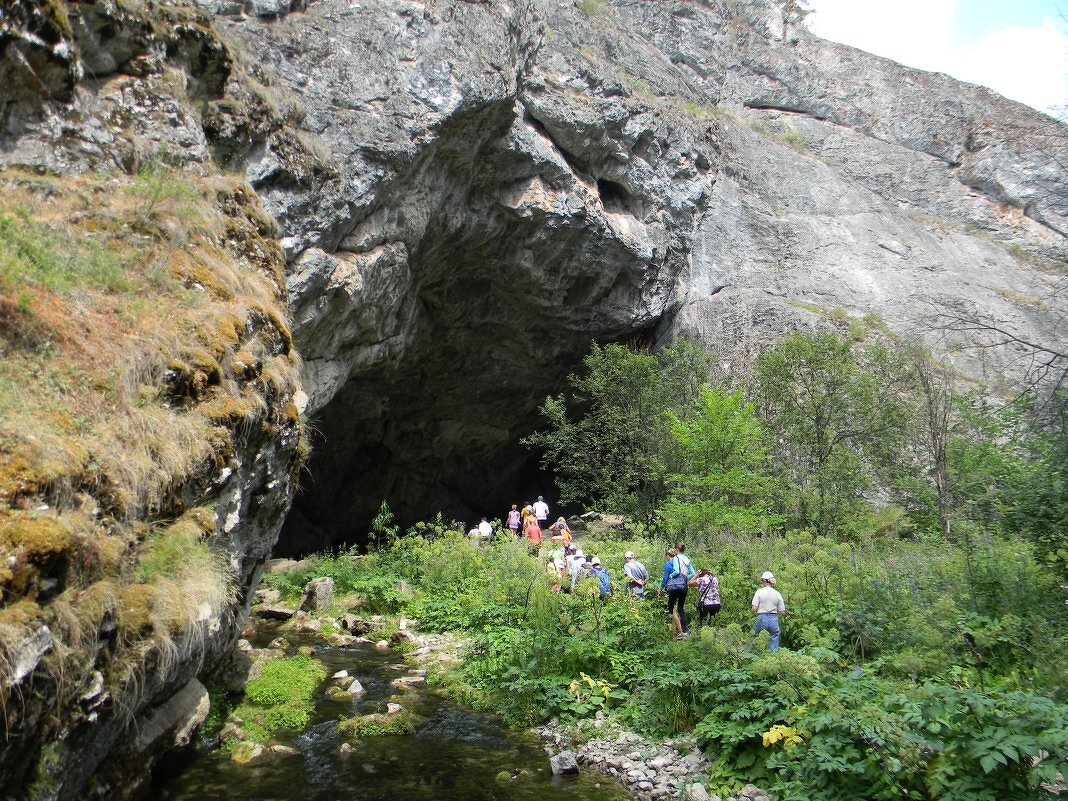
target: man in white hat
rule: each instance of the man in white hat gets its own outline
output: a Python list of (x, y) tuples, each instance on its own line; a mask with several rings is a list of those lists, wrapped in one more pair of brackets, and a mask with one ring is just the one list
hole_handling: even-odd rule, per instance
[(776, 580), (774, 574), (766, 570), (761, 576), (762, 586), (755, 593), (752, 602), (752, 610), (756, 615), (754, 627), (754, 635), (766, 629), (770, 635), (768, 647), (769, 652), (777, 651), (779, 647), (780, 630), (779, 617), (786, 614), (785, 604), (782, 595), (773, 586)]
[(625, 563), (623, 569), (628, 581), (627, 587), (629, 592), (636, 597), (644, 597), (644, 587), (649, 578), (648, 571), (642, 563), (636, 560), (635, 553), (628, 550), (625, 554)]

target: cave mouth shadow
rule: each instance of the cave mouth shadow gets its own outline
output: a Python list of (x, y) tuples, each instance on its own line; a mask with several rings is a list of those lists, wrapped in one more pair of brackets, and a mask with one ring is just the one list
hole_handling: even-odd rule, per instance
[[(301, 558), (319, 552), (335, 552), (353, 547), (364, 553), (373, 540), (372, 524), (383, 501), (387, 503), (402, 533), (417, 523), (432, 520), (439, 514), (445, 522), (458, 521), (470, 530), (485, 515), (487, 519), (504, 521), (511, 506), (535, 501), (539, 495), (544, 496), (554, 515), (570, 515), (578, 511), (574, 505), (561, 506), (556, 503), (557, 491), (551, 472), (542, 469), (536, 456), (520, 446), (514, 453), (508, 452), (501, 461), (508, 466), (468, 471), (436, 486), (392, 476), (384, 469), (358, 483), (364, 488), (357, 492), (345, 489), (346, 482), (336, 480), (336, 476), (351, 475), (354, 469), (336, 471), (336, 457), (310, 460), (290, 511), (283, 523), (272, 557)], [(315, 454), (328, 448), (329, 432), (320, 430)]]

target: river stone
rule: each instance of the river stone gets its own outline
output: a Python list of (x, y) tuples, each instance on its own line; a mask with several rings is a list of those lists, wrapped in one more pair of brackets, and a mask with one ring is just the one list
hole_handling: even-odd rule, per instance
[(370, 624), (357, 615), (352, 613), (345, 613), (340, 618), (340, 624), (342, 628), (354, 634), (364, 634), (369, 630)]
[(336, 647), (343, 648), (352, 647), (366, 641), (364, 638), (354, 636), (334, 633), (328, 636), (327, 641), (332, 645)]
[(400, 713), (404, 711), (403, 705), (393, 702), (388, 702), (386, 714), (388, 715), (392, 715)]
[(136, 751), (145, 751), (156, 744), (165, 740), (170, 748), (187, 744), (192, 733), (206, 718), (210, 707), (210, 701), (207, 691), (201, 683), (195, 679), (191, 679), (180, 690), (154, 709), (142, 720), (137, 723), (134, 747)]
[(332, 577), (319, 577), (308, 582), (305, 588), (298, 608), (305, 611), (325, 611), (334, 605), (334, 582)]
[(686, 788), (686, 798), (690, 801), (710, 801), (709, 795), (704, 785), (697, 783), (693, 783)]
[(362, 694), (366, 691), (360, 680), (354, 679), (348, 686), (347, 690), (350, 695), (355, 695)]
[(281, 605), (267, 604), (255, 608), (255, 614), (260, 617), (273, 620), (288, 621), (294, 617), (296, 610)]
[(550, 757), (550, 765), (553, 775), (573, 775), (579, 773), (579, 765), (575, 753), (571, 751), (563, 751)]

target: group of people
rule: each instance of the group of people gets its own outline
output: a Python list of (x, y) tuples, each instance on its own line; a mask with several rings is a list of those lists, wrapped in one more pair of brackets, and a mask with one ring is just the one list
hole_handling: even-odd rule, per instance
[(539, 546), (547, 532), (552, 541), (567, 545), (572, 539), (571, 531), (564, 517), (560, 517), (550, 526), (546, 527), (549, 515), (549, 506), (540, 494), (534, 503), (525, 503), (520, 511), (517, 504), (513, 504), (506, 517), (505, 524), (514, 538), (522, 535), (527, 537), (532, 546)]
[[(539, 549), (546, 535), (556, 547), (547, 555), (546, 570), (550, 584), (556, 591), (571, 591), (584, 577), (596, 578), (600, 596), (612, 595), (615, 589), (611, 576), (598, 557), (587, 558), (582, 549), (574, 541), (568, 523), (562, 515), (548, 528), (549, 507), (541, 495), (533, 504), (525, 503), (521, 509), (514, 503), (506, 518), (506, 525), (513, 537), (526, 536), (534, 549)], [(695, 589), (698, 625), (704, 625), (718, 614), (722, 605), (719, 579), (711, 569), (695, 569), (681, 542), (666, 550), (657, 598), (666, 592), (668, 612), (677, 641), (689, 637), (689, 619), (685, 606), (690, 587)], [(755, 616), (754, 633), (769, 631), (769, 651), (778, 651), (780, 636), (779, 618), (787, 613), (783, 596), (775, 587), (776, 578), (769, 570), (760, 576), (761, 585), (752, 598), (751, 609)], [(624, 554), (624, 573), (627, 592), (634, 597), (643, 598), (651, 575), (631, 550)], [(487, 539), (493, 532), (482, 534), (483, 524), (489, 526), (484, 517), (479, 526), (480, 535)]]
[[(685, 607), (686, 597), (691, 586), (697, 590), (696, 607), (699, 625), (704, 625), (709, 618), (714, 618), (722, 607), (719, 580), (711, 569), (695, 570), (691, 561), (685, 554), (685, 545), (680, 543), (665, 551), (666, 560), (664, 564), (660, 589), (667, 594), (667, 610), (671, 617), (676, 639), (686, 639), (689, 635), (689, 623)], [(755, 614), (754, 635), (765, 630), (769, 632), (769, 651), (777, 651), (779, 647), (780, 633), (779, 617), (786, 614), (785, 602), (780, 592), (775, 589), (776, 579), (772, 572), (766, 570), (761, 576), (761, 586), (755, 593), (751, 603), (751, 610)]]

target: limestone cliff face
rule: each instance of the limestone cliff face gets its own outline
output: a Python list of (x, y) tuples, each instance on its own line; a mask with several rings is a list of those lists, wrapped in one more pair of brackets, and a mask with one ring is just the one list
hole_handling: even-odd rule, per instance
[[(1058, 335), (1053, 287), (1065, 262), (1068, 198), (1063, 178), (1065, 126), (984, 90), (814, 38), (774, 2), (412, 2), (319, 0), (302, 13), (266, 18), (229, 13), (216, 23), (243, 43), (263, 69), (301, 98), (304, 129), (317, 138), (328, 174), (309, 182), (293, 181), (270, 148), (250, 153), (246, 174), (284, 228), (296, 338), (305, 360), (307, 386), (323, 441), (312, 463), (316, 477), (283, 534), (287, 545), (353, 539), (353, 522), (366, 520), (384, 497), (407, 519), (441, 507), (455, 515), (491, 513), (527, 484), (517, 438), (535, 424), (535, 405), (560, 382), (592, 339), (658, 342), (678, 336), (698, 336), (730, 362), (793, 328), (826, 324), (829, 313), (879, 317), (893, 330), (939, 344), (932, 322), (945, 310), (999, 324), (1042, 342)], [(1012, 353), (959, 358), (963, 369), (987, 379), (1012, 369)]]
[[(403, 517), (497, 513), (530, 485), (531, 461), (516, 441), (536, 424), (536, 406), (575, 367), (592, 340), (655, 343), (696, 335), (728, 361), (737, 361), (791, 329), (829, 324), (829, 317), (877, 315), (890, 329), (951, 349), (931, 323), (946, 312), (1000, 325), (1031, 341), (1063, 344), (1064, 299), (1055, 294), (1068, 260), (1068, 190), (1063, 179), (1068, 132), (1063, 125), (987, 91), (817, 39), (771, 0), (359, 0), (204, 0), (153, 5), (16, 0), (0, 11), (0, 165), (68, 177), (137, 173), (158, 162), (205, 181), (244, 179), (278, 227), (229, 243), (231, 260), (252, 264), (284, 257), (285, 295), (310, 416), (318, 437), (304, 491), (289, 512), (299, 390), (292, 382), (266, 400), (265, 425), (233, 427), (248, 437), (233, 454), (242, 471), (221, 466), (178, 482), (177, 498), (216, 510), (215, 534), (233, 555), (241, 593), (248, 591), (288, 512), (282, 547), (296, 552), (356, 538), (382, 499)], [(123, 719), (90, 727), (84, 701), (60, 717), (75, 724), (48, 755), (68, 760), (80, 742), (92, 753), (53, 796), (75, 798), (92, 775), (107, 789), (106, 755), (122, 742)], [(212, 648), (232, 640), (240, 611), (210, 648), (193, 649), (179, 671), (153, 685), (135, 715), (145, 720), (171, 695), (197, 708), (196, 687), (175, 691), (214, 660)], [(33, 777), (46, 727), (41, 709), (22, 718), (25, 737), (3, 751), (5, 787)], [(958, 355), (961, 369), (987, 379), (1021, 369), (1014, 353), (987, 350), (982, 358)], [(26, 630), (27, 663), (14, 684), (28, 687), (47, 646)], [(289, 340), (279, 333), (276, 357), (288, 356)]]

